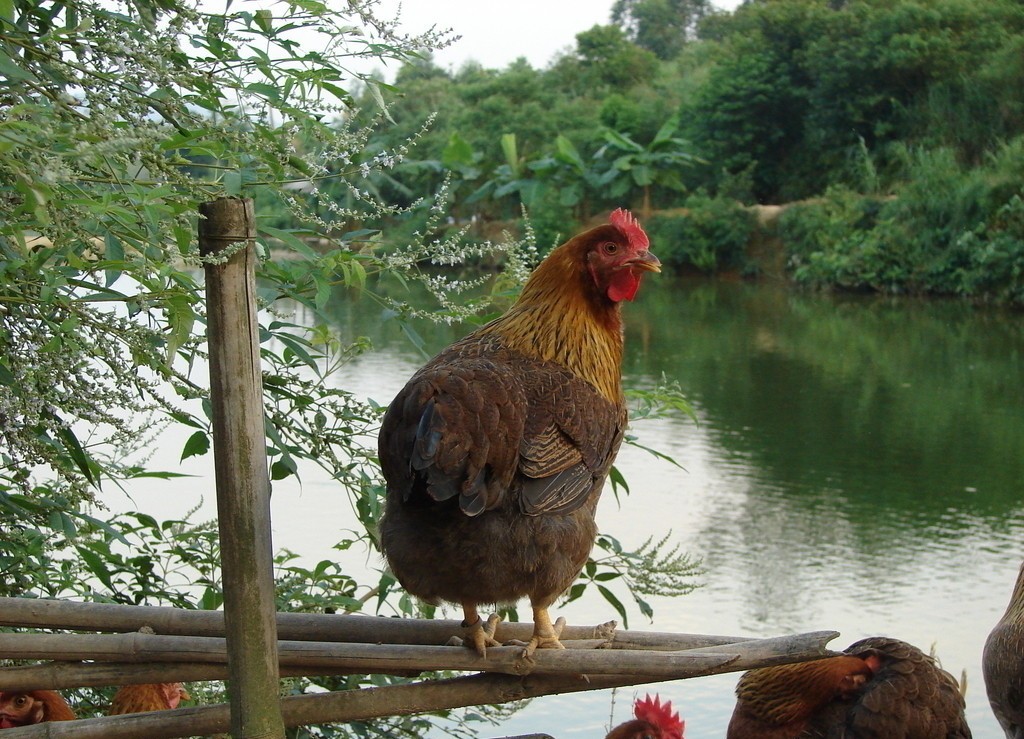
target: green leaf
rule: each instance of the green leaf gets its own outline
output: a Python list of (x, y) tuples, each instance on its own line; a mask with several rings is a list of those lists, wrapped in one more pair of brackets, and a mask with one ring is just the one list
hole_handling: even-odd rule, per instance
[(457, 133), (453, 133), (450, 137), (442, 153), (441, 158), (442, 163), (445, 168), (452, 169), (458, 167), (464, 167), (473, 164), (473, 150), (471, 145)]
[(511, 171), (513, 177), (517, 178), (520, 177), (520, 164), (517, 149), (516, 135), (513, 133), (506, 133), (501, 136), (500, 143), (506, 162)]
[(147, 514), (136, 512), (134, 515), (140, 524), (155, 531), (159, 531), (159, 525), (155, 518)]
[(615, 595), (606, 587), (602, 585), (598, 585), (597, 588), (607, 602), (611, 604), (622, 618), (623, 626), (625, 629), (629, 629), (628, 622), (628, 616), (626, 610), (623, 605)]
[(263, 31), (268, 34), (272, 32), (272, 24), (273, 16), (271, 10), (263, 8), (256, 11), (254, 15), (254, 20), (257, 26)]
[(275, 332), (274, 337), (285, 346), (291, 352), (305, 364), (315, 371), (319, 368), (317, 364), (319, 355), (315, 356), (309, 352), (309, 343), (301, 338), (285, 332)]
[(280, 91), (278, 87), (270, 84), (257, 82), (252, 82), (245, 86), (246, 91), (263, 97), (269, 101), (274, 102), (280, 102)]
[(652, 168), (647, 165), (637, 165), (632, 168), (630, 172), (634, 181), (638, 186), (645, 187), (654, 183), (654, 173)]
[(189, 477), (196, 477), (193, 475), (164, 471), (147, 471), (142, 470), (138, 471), (129, 471), (125, 473), (126, 479), (136, 479), (147, 478), (167, 480)]
[(286, 457), (274, 462), (271, 466), (271, 480), (280, 480), (293, 475), (297, 474), (297, 467), (295, 461), (290, 457)]
[(626, 441), (630, 445), (643, 450), (658, 458), (666, 461), (682, 469), (686, 469), (672, 457), (655, 449), (643, 445), (636, 442), (634, 438), (627, 438)]
[(407, 321), (399, 319), (399, 325), (402, 331), (418, 350), (425, 355), (425, 343), (421, 336), (418, 333)]
[(223, 178), (223, 185), (225, 190), (225, 194), (229, 196), (240, 196), (242, 187), (242, 173), (238, 170), (233, 170), (225, 174)]
[(660, 127), (649, 148), (654, 148), (658, 145), (670, 141), (678, 126), (678, 121), (672, 116)]
[(221, 591), (208, 586), (204, 591), (199, 603), (199, 607), (203, 610), (218, 610), (223, 604), (223, 595)]
[(585, 591), (587, 587), (587, 583), (581, 583), (577, 582), (571, 586), (567, 596), (566, 603), (571, 602), (579, 598)]
[(298, 233), (308, 234), (308, 231), (303, 231), (296, 229), (290, 229), (286, 230), (268, 226), (260, 226), (257, 231), (278, 240), (298, 253), (312, 260), (319, 257), (318, 253), (310, 247), (308, 243), (299, 238)]
[[(124, 544), (129, 545), (128, 540), (124, 537), (122, 533), (108, 523), (96, 518), (80, 512), (70, 512), (70, 514), (89, 524), (95, 528), (104, 532), (111, 538), (115, 539)], [(136, 514), (140, 516), (144, 514)]]
[(368, 88), (374, 100), (388, 121), (394, 124), (395, 122), (388, 111), (387, 106), (383, 98), (379, 87), (377, 83), (372, 82), (368, 84)]
[[(31, 179), (22, 172), (18, 172), (15, 185), (16, 189), (24, 200), (21, 207), (24, 212), (31, 213), (32, 217), (36, 219), (39, 224), (49, 225), (51, 220), (46, 207), (52, 193), (50, 187), (36, 179)], [(3, 74), (2, 64), (0, 66), (0, 74)], [(0, 61), (2, 61), (2, 54), (0, 54)]]
[(0, 0), (0, 23), (3, 23), (9, 26), (13, 29), (15, 26), (14, 0)]
[(125, 257), (123, 246), (119, 238), (113, 233), (109, 231), (105, 235), (105, 246), (104, 253), (105, 261), (112, 265), (105, 270), (105, 286), (109, 287), (117, 281), (122, 275), (122, 271), (119, 264), (123, 262)]
[(570, 207), (577, 205), (582, 200), (583, 194), (582, 188), (575, 184), (562, 188), (559, 193), (559, 204)]
[(312, 275), (316, 289), (314, 303), (318, 310), (322, 310), (327, 304), (333, 292), (333, 287), (328, 279), (318, 272)]
[(609, 473), (609, 478), (611, 482), (614, 494), (617, 496), (620, 489), (628, 495), (630, 491), (627, 481), (617, 467), (613, 466)]
[(169, 365), (173, 363), (175, 355), (180, 347), (191, 338), (196, 315), (189, 298), (181, 293), (170, 297), (165, 303), (166, 307), (165, 311), (168, 325), (170, 330), (167, 338), (166, 353), (166, 360)]
[(496, 199), (504, 197), (509, 194), (521, 189), (524, 185), (524, 181), (516, 180), (502, 185), (494, 189), (494, 196)]
[(56, 429), (65, 449), (74, 463), (91, 484), (98, 485), (97, 469), (84, 450), (72, 429), (64, 424), (58, 417), (52, 416), (56, 423)]
[(586, 166), (577, 149), (568, 138), (559, 134), (556, 138), (556, 147), (557, 155), (560, 160), (573, 166), (579, 171), (585, 170)]
[(24, 69), (21, 65), (16, 62), (0, 47), (0, 76), (6, 77), (8, 81), (20, 81), (35, 80), (34, 76)]
[(375, 236), (381, 233), (381, 229), (364, 228), (346, 232), (340, 237), (342, 242), (349, 243), (364, 241), (369, 241), (371, 237)]
[(181, 411), (172, 411), (170, 415), (177, 422), (198, 429), (205, 429), (206, 426), (189, 414)]
[(604, 136), (607, 141), (613, 145), (625, 151), (639, 153), (643, 152), (644, 148), (626, 135), (610, 129), (605, 131)]
[(351, 105), (353, 100), (351, 94), (346, 90), (337, 85), (324, 81), (319, 82), (319, 86), (333, 95), (342, 103), (346, 105)]
[(66, 512), (58, 510), (50, 511), (48, 521), (50, 528), (65, 535), (69, 540), (74, 538), (77, 533), (77, 527), (74, 522)]
[(210, 441), (208, 435), (203, 431), (196, 431), (189, 437), (184, 446), (180, 459), (181, 461), (194, 456), (201, 456), (207, 453), (210, 449)]
[(467, 196), (464, 202), (470, 204), (477, 202), (489, 196), (492, 191), (495, 187), (496, 183), (492, 181), (488, 181), (475, 190)]
[(111, 579), (111, 573), (105, 561), (101, 556), (89, 549), (82, 547), (76, 547), (80, 557), (85, 563), (90, 572), (98, 578), (102, 584), (112, 591), (115, 589)]

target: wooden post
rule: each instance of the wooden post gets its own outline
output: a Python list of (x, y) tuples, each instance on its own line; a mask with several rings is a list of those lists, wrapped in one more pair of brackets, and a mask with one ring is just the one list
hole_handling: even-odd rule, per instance
[[(224, 598), (224, 614), (227, 639), (231, 732), (234, 739), (284, 739), (284, 728), (279, 701), (279, 676), (270, 515), (270, 487), (266, 449), (256, 301), (254, 238), (256, 234), (253, 200), (249, 199), (223, 198), (200, 205), (199, 244), (201, 254), (214, 260), (205, 266), (215, 465)], [(246, 245), (223, 261), (216, 258), (221, 252), (240, 241)]]

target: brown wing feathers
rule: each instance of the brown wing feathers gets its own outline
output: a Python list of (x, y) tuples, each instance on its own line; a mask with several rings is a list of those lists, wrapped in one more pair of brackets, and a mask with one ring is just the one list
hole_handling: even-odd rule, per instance
[(411, 451), (394, 457), (408, 459), (408, 469), (391, 471), (407, 478), (403, 498), (408, 501), (420, 495), (441, 504), (458, 496), (460, 509), (470, 517), (500, 505), (517, 475), (521, 483), (521, 510), (529, 515), (570, 512), (584, 503), (596, 480), (604, 476), (624, 426), (621, 411), (598, 395), (592, 386), (554, 364), (510, 353), (502, 361), (462, 356), (458, 363), (440, 361), (425, 367), (392, 405), (402, 410), (385, 424), (408, 431), (394, 434), (393, 443)]

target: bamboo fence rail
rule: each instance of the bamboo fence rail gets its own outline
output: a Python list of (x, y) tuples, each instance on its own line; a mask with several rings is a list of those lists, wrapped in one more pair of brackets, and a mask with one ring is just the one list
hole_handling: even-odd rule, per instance
[[(839, 634), (830, 630), (756, 640), (742, 637), (617, 630), (614, 622), (593, 626), (566, 627), (562, 637), (566, 650), (538, 650), (530, 657), (522, 647), (494, 647), (483, 659), (470, 649), (438, 646), (462, 630), (459, 622), (355, 616), (278, 613), (280, 675), (398, 674), (414, 677), (422, 672), (457, 671), (478, 673), (444, 680), (426, 679), (411, 684), (280, 698), (281, 715), (286, 726), (341, 722), (505, 702), (543, 695), (625, 686), (749, 669), (828, 656), (827, 643)], [(0, 625), (20, 628), (101, 631), (131, 630), (131, 633), (0, 633), (0, 659), (47, 660), (41, 664), (0, 669), (0, 690), (54, 689), (152, 682), (219, 680), (229, 678), (223, 613), (162, 608), (75, 603), (61, 601), (0, 598)], [(150, 713), (53, 723), (8, 730), (3, 739), (50, 737), (110, 738), (146, 736), (151, 739), (218, 734), (230, 729), (228, 703)], [(503, 640), (529, 638), (531, 624), (500, 624), (497, 636)], [(147, 626), (163, 634), (140, 633), (136, 630)]]
[[(280, 702), (285, 725), (292, 726), (351, 721), (397, 715), (406, 715), (444, 709), (508, 702), (547, 695), (634, 685), (650, 681), (641, 678), (616, 676), (552, 676), (548, 675), (523, 677), (493, 674), (478, 674), (470, 676), (405, 685), (308, 695), (283, 697)], [(228, 704), (213, 705), (139, 714), (40, 724), (36, 726), (5, 730), (4, 739), (163, 739), (194, 736), (207, 736), (227, 731), (229, 724)]]
[[(572, 673), (638, 675), (669, 679), (707, 674), (716, 668), (728, 666), (730, 671), (792, 660), (790, 655), (820, 656), (823, 643), (835, 637), (837, 632), (814, 632), (808, 634), (738, 642), (731, 644), (684, 650), (603, 649), (595, 639), (581, 644), (566, 641), (566, 650), (538, 650), (529, 656), (523, 647), (506, 646), (489, 649), (486, 657), (480, 657), (473, 650), (441, 646), (280, 641), (278, 650), (281, 667), (329, 669), (338, 674), (404, 674), (445, 670), (495, 672), (515, 675)], [(172, 637), (134, 633), (117, 635), (47, 634), (0, 634), (0, 656), (5, 659), (115, 662), (206, 663), (227, 665), (228, 657), (225, 640), (217, 637)], [(10, 682), (0, 674), (0, 687)]]
[[(132, 632), (149, 626), (156, 634), (225, 637), (224, 616), (220, 611), (186, 610), (166, 607), (84, 603), (49, 599), (0, 598), (0, 626), (106, 632)], [(420, 620), (357, 615), (278, 613), (276, 617), (278, 638), (283, 640), (405, 644), (442, 644), (453, 635), (464, 633), (459, 620)], [(595, 626), (566, 625), (561, 636), (563, 641), (599, 639), (609, 642), (610, 648), (671, 648), (684, 649), (740, 642), (749, 637), (626, 631), (618, 630), (616, 622), (611, 621)], [(532, 623), (498, 623), (495, 638), (499, 641), (528, 640), (532, 633)]]

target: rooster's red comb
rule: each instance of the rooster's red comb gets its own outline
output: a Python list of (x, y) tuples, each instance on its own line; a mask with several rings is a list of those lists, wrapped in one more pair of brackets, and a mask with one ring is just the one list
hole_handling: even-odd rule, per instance
[(643, 700), (637, 699), (634, 705), (634, 714), (636, 719), (648, 722), (660, 728), (665, 739), (683, 739), (683, 732), (686, 724), (681, 719), (678, 712), (672, 710), (672, 703), (668, 701), (662, 704), (657, 694), (653, 699), (648, 693)]
[(627, 210), (620, 208), (612, 212), (610, 216), (610, 220), (611, 224), (621, 230), (626, 236), (631, 246), (636, 249), (646, 249), (650, 246), (648, 237), (633, 215)]

